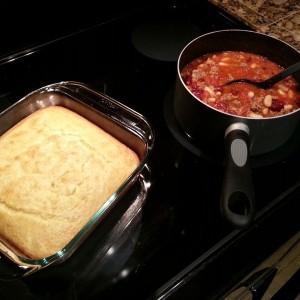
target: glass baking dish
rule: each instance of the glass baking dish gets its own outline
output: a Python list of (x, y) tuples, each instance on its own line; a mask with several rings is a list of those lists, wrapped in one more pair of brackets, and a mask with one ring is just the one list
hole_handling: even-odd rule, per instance
[(95, 90), (80, 82), (65, 81), (45, 86), (30, 93), (8, 108), (0, 114), (0, 133), (1, 135), (24, 118), (36, 111), (47, 106), (62, 106), (77, 113), (103, 129), (136, 152), (139, 157), (140, 162), (138, 166), (125, 181), (93, 216), (90, 220), (74, 237), (68, 244), (53, 255), (36, 260), (34, 260), (20, 253), (0, 237), (0, 279), (6, 279), (12, 277), (24, 277), (50, 265), (61, 263), (71, 256), (72, 254), (84, 241), (135, 183), (142, 194), (134, 196), (138, 198), (145, 198), (149, 183), (145, 182), (143, 173), (146, 168), (148, 173), (147, 162), (151, 151), (154, 145), (154, 130), (146, 118), (137, 112), (106, 95)]

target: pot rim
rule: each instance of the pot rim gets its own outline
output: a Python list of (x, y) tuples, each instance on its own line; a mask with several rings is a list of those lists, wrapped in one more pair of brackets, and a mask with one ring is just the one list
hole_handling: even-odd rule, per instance
[[(200, 99), (195, 96), (186, 86), (181, 76), (180, 71), (180, 66), (183, 56), (190, 46), (192, 45), (200, 39), (208, 36), (218, 34), (224, 32), (229, 32), (248, 33), (261, 36), (275, 41), (281, 43), (286, 46), (290, 48), (299, 54), (299, 61), (300, 59), (300, 52), (294, 47), (286, 42), (275, 37), (262, 32), (258, 32), (250, 30), (238, 29), (225, 29), (223, 30), (219, 30), (206, 33), (199, 36), (187, 43), (181, 51), (178, 57), (177, 62), (177, 76), (181, 82), (181, 83), (185, 89), (194, 99), (202, 104), (218, 113), (219, 113), (241, 120), (272, 120), (284, 118), (297, 113), (300, 113), (300, 108), (294, 111), (281, 115), (277, 116), (260, 118), (241, 116), (228, 113), (217, 109), (209, 105)], [(198, 57), (205, 55), (206, 54), (202, 54)], [(296, 80), (299, 82), (300, 86), (300, 80)], [(207, 52), (208, 54), (213, 52)], [(225, 49), (221, 51), (226, 51)]]

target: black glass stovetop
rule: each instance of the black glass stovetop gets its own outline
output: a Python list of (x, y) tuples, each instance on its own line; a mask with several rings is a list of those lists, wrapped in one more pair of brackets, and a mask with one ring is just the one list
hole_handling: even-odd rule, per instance
[[(172, 111), (172, 96), (176, 73), (176, 60), (182, 48), (195, 37), (211, 31), (232, 28), (249, 29), (207, 2), (190, 0), (174, 2), (154, 1), (146, 5), (135, 5), (97, 23), (95, 19), (78, 30), (57, 31), (46, 43), (44, 35), (39, 45), (36, 36), (29, 36), (17, 50), (6, 48), (6, 54), (0, 60), (0, 108), (3, 110), (31, 91), (49, 84), (62, 81), (80, 81), (110, 96), (144, 115), (153, 126), (155, 133), (155, 145), (148, 163), (140, 179), (125, 196), (125, 200), (104, 221), (69, 259), (58, 265), (50, 266), (24, 278), (6, 278), (0, 281), (0, 299), (6, 299), (209, 299), (221, 298), (232, 285), (259, 263), (300, 228), (299, 208), (300, 204), (300, 151), (297, 131), (285, 145), (271, 153), (251, 158), (257, 213), (252, 225), (245, 229), (235, 228), (221, 217), (219, 206), (219, 198), (224, 168), (222, 158), (195, 146), (180, 130)], [(0, 256), (0, 264), (5, 260)]]

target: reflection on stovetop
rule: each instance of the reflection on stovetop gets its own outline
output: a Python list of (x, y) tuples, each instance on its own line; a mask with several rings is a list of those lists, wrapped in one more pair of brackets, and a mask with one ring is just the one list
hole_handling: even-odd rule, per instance
[[(217, 159), (207, 159), (189, 149), (179, 141), (170, 128), (165, 108), (166, 100), (174, 84), (176, 75), (176, 53), (172, 52), (168, 58), (168, 50), (173, 42), (177, 54), (186, 39), (179, 34), (185, 34), (187, 28), (199, 29), (199, 34), (215, 30), (233, 28), (246, 28), (220, 15), (207, 1), (187, 0), (181, 5), (167, 5), (163, 1), (159, 10), (157, 4), (99, 25), (66, 38), (34, 49), (30, 55), (16, 55), (17, 59), (4, 61), (0, 65), (0, 107), (4, 109), (31, 91), (51, 83), (68, 80), (83, 82), (132, 108), (145, 116), (155, 129), (155, 144), (148, 165), (150, 171), (149, 188), (139, 216), (121, 235), (119, 243), (109, 257), (101, 250), (107, 237), (98, 236), (102, 231), (101, 227), (66, 261), (59, 265), (50, 267), (20, 280), (0, 282), (0, 299), (88, 299), (115, 299), (119, 298), (142, 299), (165, 299), (177, 283), (176, 278), (179, 273), (185, 277), (184, 283), (191, 277), (194, 263), (198, 271), (209, 270), (204, 281), (198, 282), (195, 298), (185, 295), (182, 299), (203, 299), (230, 284), (238, 273), (235, 262), (243, 265), (242, 271), (254, 266), (243, 255), (248, 255), (247, 246), (242, 247), (232, 238), (251, 236), (252, 228), (259, 228), (258, 244), (266, 242), (268, 235), (262, 233), (272, 228), (273, 220), (265, 223), (259, 221), (265, 213), (273, 211), (275, 201), (277, 207), (289, 202), (288, 197), (299, 189), (291, 188), (300, 181), (300, 151), (297, 144), (278, 159), (253, 163), (253, 174), (258, 214), (257, 223), (245, 231), (236, 230), (221, 217), (219, 209), (219, 197), (223, 174), (223, 163)], [(300, 224), (296, 217), (288, 228), (282, 224), (277, 236), (279, 242)], [(231, 257), (226, 261), (222, 260), (222, 255), (214, 262), (214, 254), (218, 252)], [(147, 46), (151, 37), (154, 44), (152, 50)], [(164, 30), (155, 35), (157, 27), (162, 25)], [(142, 35), (144, 29), (147, 33), (144, 46)], [(216, 287), (213, 277), (219, 273)], [(174, 39), (174, 30), (179, 36), (178, 40)], [(206, 258), (203, 265), (201, 256)], [(168, 35), (168, 27), (173, 34)], [(107, 225), (117, 223), (108, 221)], [(273, 228), (278, 228), (278, 221)], [(233, 266), (228, 267), (229, 260)]]

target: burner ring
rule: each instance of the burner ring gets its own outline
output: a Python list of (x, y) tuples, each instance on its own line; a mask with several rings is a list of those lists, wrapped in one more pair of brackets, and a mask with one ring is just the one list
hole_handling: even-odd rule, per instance
[(132, 33), (132, 42), (135, 48), (141, 53), (149, 58), (161, 61), (177, 61), (178, 56), (185, 45), (189, 42), (203, 33), (197, 26), (179, 22), (162, 20), (164, 21), (149, 21), (139, 25)]

